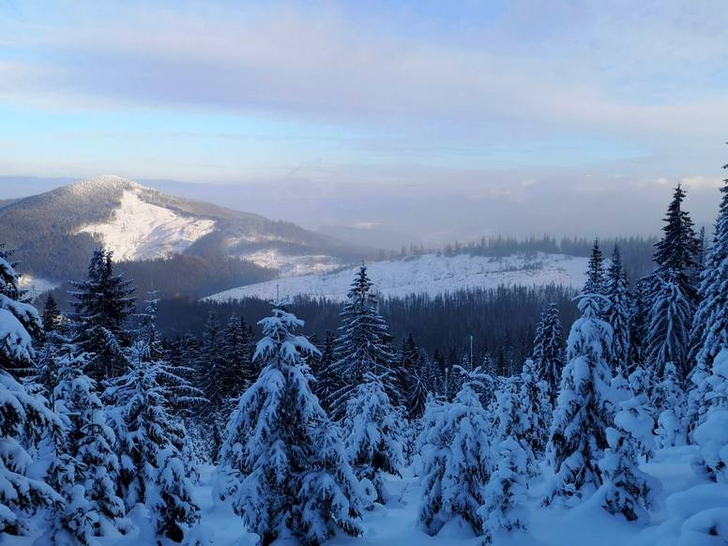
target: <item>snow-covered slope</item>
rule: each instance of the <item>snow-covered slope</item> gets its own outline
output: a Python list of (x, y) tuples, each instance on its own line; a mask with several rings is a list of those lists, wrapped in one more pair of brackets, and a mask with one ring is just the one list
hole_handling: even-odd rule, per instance
[[(581, 287), (585, 281), (584, 273), (587, 267), (587, 258), (538, 253), (534, 254), (521, 254), (500, 258), (473, 256), (465, 254), (450, 256), (430, 254), (398, 260), (369, 263), (369, 273), (377, 291), (385, 297), (394, 297), (412, 294), (427, 294), (432, 296), (464, 289), (481, 288), (492, 288), (502, 285), (542, 285), (559, 284), (567, 286)], [(356, 266), (334, 272), (317, 275), (308, 275), (281, 279), (255, 284), (221, 292), (207, 299), (221, 301), (250, 297), (273, 299), (278, 292), (282, 296), (293, 297), (299, 295), (328, 298), (334, 300), (343, 300), (354, 275)]]
[(216, 224), (213, 220), (182, 216), (168, 209), (141, 200), (136, 189), (125, 189), (122, 195), (119, 207), (113, 213), (109, 222), (86, 225), (77, 230), (77, 233), (89, 233), (100, 238), (106, 247), (114, 252), (114, 256), (120, 260), (141, 260), (165, 257), (184, 251), (196, 241), (214, 230)]

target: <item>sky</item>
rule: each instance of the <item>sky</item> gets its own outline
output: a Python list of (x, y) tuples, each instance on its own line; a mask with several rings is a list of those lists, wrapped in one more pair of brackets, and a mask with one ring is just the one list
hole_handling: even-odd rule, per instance
[(433, 242), (473, 239), (487, 233), (616, 235), (657, 232), (673, 186), (680, 180), (688, 190), (688, 203), (698, 223), (710, 223), (716, 211), (723, 164), (728, 162), (728, 4), (723, 0), (680, 1), (674, 0), (526, 0), (274, 2), (208, 1), (0, 1), (0, 198), (44, 191), (53, 179), (77, 179), (111, 173), (241, 209), (297, 222), (307, 227), (349, 226), (381, 233), (385, 239)]

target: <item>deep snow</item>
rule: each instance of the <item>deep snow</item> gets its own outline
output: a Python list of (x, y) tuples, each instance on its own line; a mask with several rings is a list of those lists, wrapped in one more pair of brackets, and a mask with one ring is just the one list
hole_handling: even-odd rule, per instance
[[(728, 537), (728, 484), (711, 483), (693, 472), (690, 463), (696, 452), (694, 447), (680, 447), (659, 451), (653, 461), (643, 466), (644, 470), (659, 480), (662, 486), (659, 508), (651, 514), (651, 521), (643, 523), (630, 523), (618, 516), (612, 516), (590, 499), (578, 507), (570, 509), (556, 506), (545, 508), (539, 506), (542, 483), (533, 483), (529, 491), (531, 514), (527, 533), (495, 537), (494, 546), (557, 546), (578, 545), (601, 546), (709, 546), (726, 544), (725, 539), (705, 533), (712, 526)], [(413, 546), (422, 544), (468, 546), (481, 545), (482, 538), (474, 536), (468, 527), (457, 521), (450, 522), (436, 537), (429, 537), (419, 528), (417, 520), (422, 490), (410, 466), (406, 469), (402, 478), (390, 477), (387, 483), (391, 499), (387, 506), (378, 505), (372, 510), (365, 513), (363, 524), (364, 536), (357, 538), (338, 536), (326, 543), (334, 546)], [(240, 520), (226, 504), (213, 499), (214, 468), (206, 466), (201, 469), (201, 482), (196, 488), (196, 496), (201, 508), (201, 523), (192, 533), (198, 537), (204, 537), (216, 546), (255, 545), (255, 536), (246, 532)], [(144, 517), (145, 509), (139, 505), (131, 515), (139, 530), (128, 537), (100, 539), (97, 544), (126, 546), (151, 543), (152, 538)], [(32, 545), (36, 537), (2, 537), (0, 543), (14, 545)]]

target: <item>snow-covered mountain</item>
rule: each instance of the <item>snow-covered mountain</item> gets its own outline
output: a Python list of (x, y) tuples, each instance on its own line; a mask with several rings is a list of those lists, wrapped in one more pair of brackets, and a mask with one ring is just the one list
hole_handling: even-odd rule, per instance
[[(413, 294), (427, 294), (432, 296), (457, 291), (461, 289), (494, 288), (503, 285), (560, 285), (578, 287), (583, 286), (588, 259), (560, 254), (524, 253), (500, 258), (459, 254), (453, 256), (429, 254), (402, 259), (368, 263), (368, 271), (377, 291), (384, 297), (395, 297)], [(208, 299), (222, 301), (252, 297), (272, 300), (278, 295), (288, 297), (304, 295), (340, 301), (344, 299), (357, 267), (350, 267), (327, 273), (279, 279), (250, 285), (225, 291), (209, 297)]]
[(39, 195), (0, 203), (0, 232), (4, 241), (16, 250), (16, 256), (22, 259), (24, 271), (34, 274), (36, 278), (63, 280), (84, 270), (92, 249), (101, 244), (114, 251), (116, 260), (137, 261), (168, 257), (174, 254), (186, 254), (202, 257), (219, 256), (244, 258), (259, 266), (278, 269), (281, 275), (312, 273), (330, 270), (363, 257), (373, 251), (346, 243), (329, 236), (309, 231), (287, 222), (274, 221), (256, 214), (235, 211), (207, 203), (173, 197), (118, 176), (106, 175), (72, 184)]

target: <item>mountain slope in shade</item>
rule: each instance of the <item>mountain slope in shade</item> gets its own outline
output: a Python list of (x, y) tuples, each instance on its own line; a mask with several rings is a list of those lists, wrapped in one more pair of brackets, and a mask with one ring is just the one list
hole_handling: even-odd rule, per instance
[[(430, 254), (368, 264), (368, 271), (376, 290), (384, 297), (400, 297), (412, 294), (426, 294), (432, 296), (454, 292), (462, 289), (493, 288), (503, 285), (562, 285), (580, 288), (584, 285), (588, 259), (560, 254), (524, 253), (500, 258), (459, 254), (453, 256)], [(308, 275), (263, 282), (229, 290), (210, 296), (209, 300), (223, 301), (253, 297), (264, 299), (274, 299), (278, 293), (285, 297), (294, 297), (300, 295), (325, 298), (340, 301), (344, 300), (357, 268), (351, 267), (319, 275)]]
[(134, 261), (165, 258), (178, 253), (206, 258), (211, 257), (243, 258), (263, 267), (274, 267), (283, 275), (325, 271), (361, 258), (373, 252), (363, 247), (356, 247), (328, 236), (309, 231), (287, 222), (273, 221), (256, 214), (235, 211), (207, 203), (173, 197), (117, 176), (106, 175), (78, 182), (39, 195), (0, 202), (0, 233), (7, 244), (16, 250), (16, 257), (22, 260), (22, 270), (50, 280), (64, 280), (83, 274), (92, 250), (102, 244), (114, 251), (116, 259)]

